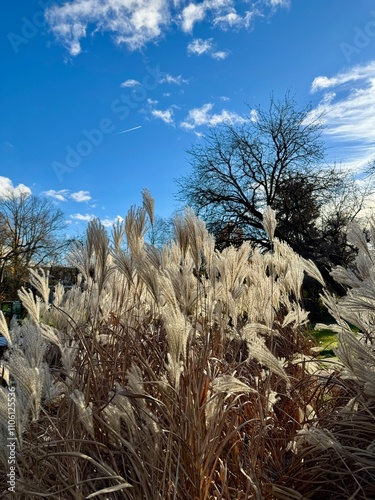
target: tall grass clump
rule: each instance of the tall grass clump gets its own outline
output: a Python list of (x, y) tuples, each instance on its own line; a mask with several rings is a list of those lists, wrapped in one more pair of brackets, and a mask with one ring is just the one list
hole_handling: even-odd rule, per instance
[[(31, 270), (31, 282), (38, 292), (36, 296), (23, 288), (18, 293), (29, 313), (22, 324), (13, 323), (8, 336), (13, 345), (4, 363), (10, 374), (10, 385), (16, 389), (17, 489), (20, 498), (82, 499), (87, 498), (161, 500), (260, 499), (273, 494), (270, 488), (281, 481), (296, 452), (295, 435), (316, 418), (314, 394), (319, 364), (310, 355), (310, 341), (305, 332), (308, 317), (301, 304), (301, 286), (306, 272), (317, 279), (322, 280), (314, 264), (300, 258), (285, 244), (273, 238), (274, 214), (269, 209), (265, 215), (265, 226), (272, 243), (272, 251), (263, 253), (246, 242), (239, 248), (229, 247), (219, 253), (204, 224), (189, 210), (175, 219), (175, 240), (161, 249), (145, 244), (144, 236), (153, 223), (153, 199), (144, 191), (144, 206), (130, 210), (124, 222), (115, 225), (110, 239), (99, 221), (89, 222), (85, 244), (76, 247), (69, 258), (80, 273), (77, 284), (66, 292), (61, 284), (56, 286), (50, 304), (48, 274)], [(7, 388), (0, 388), (0, 426), (1, 496), (7, 493)], [(363, 380), (363, 391), (373, 391), (368, 379)], [(361, 403), (355, 399), (350, 404), (357, 406)]]
[(297, 449), (291, 464), (274, 492), (278, 492), (278, 498), (299, 498), (339, 500), (344, 499), (366, 499), (375, 498), (375, 246), (375, 219), (369, 222), (368, 239), (358, 225), (351, 225), (348, 235), (349, 241), (359, 249), (355, 264), (349, 269), (338, 267), (332, 271), (332, 275), (338, 282), (347, 287), (347, 294), (340, 300), (325, 292), (323, 299), (330, 313), (336, 321), (335, 325), (324, 325), (336, 332), (338, 345), (335, 351), (339, 363), (326, 375), (322, 372), (321, 382), (317, 389), (317, 418), (315, 424), (298, 432), (296, 441)]

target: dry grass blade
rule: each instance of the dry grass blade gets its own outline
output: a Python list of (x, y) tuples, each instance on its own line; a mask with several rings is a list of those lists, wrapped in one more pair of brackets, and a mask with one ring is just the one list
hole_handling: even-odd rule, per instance
[(105, 488), (100, 490), (85, 497), (87, 499), (93, 498), (97, 496), (110, 493), (121, 490), (126, 488), (130, 488), (132, 487), (131, 485), (127, 483), (123, 483), (123, 484), (116, 485), (112, 487)]

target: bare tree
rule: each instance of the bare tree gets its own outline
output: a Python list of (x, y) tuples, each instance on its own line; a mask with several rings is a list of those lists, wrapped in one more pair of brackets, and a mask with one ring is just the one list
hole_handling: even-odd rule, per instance
[(29, 265), (39, 265), (48, 261), (55, 260), (57, 255), (63, 251), (68, 242), (60, 238), (59, 232), (66, 226), (63, 212), (46, 199), (23, 192), (19, 193), (11, 193), (0, 200), (0, 260), (1, 282), (4, 282), (5, 270), (12, 281), (12, 289), (13, 293), (20, 283)]
[(269, 205), (277, 211), (278, 224), (276, 234), (304, 257), (314, 259), (327, 279), (330, 266), (338, 263), (346, 265), (354, 250), (346, 244), (345, 225), (355, 217), (362, 206), (366, 193), (361, 192), (351, 177), (337, 167), (327, 167), (324, 163), (325, 152), (321, 137), (322, 129), (320, 117), (313, 115), (311, 106), (299, 109), (294, 98), (287, 94), (281, 102), (271, 98), (269, 108), (265, 110), (259, 107), (251, 114), (252, 119), (240, 127), (228, 125), (212, 129), (201, 144), (193, 146), (188, 152), (191, 156), (192, 173), (178, 180), (180, 199), (195, 209), (215, 235), (219, 246), (249, 240), (261, 245), (267, 245), (262, 222), (262, 213), (265, 206)]

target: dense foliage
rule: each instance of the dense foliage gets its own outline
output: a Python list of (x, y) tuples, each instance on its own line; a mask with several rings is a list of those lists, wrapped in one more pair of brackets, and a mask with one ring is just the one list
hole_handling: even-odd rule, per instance
[[(305, 273), (322, 282), (321, 276), (313, 263), (298, 256), (291, 248), (274, 237), (276, 223), (272, 210), (266, 209), (263, 222), (270, 241), (270, 251), (262, 253), (248, 243), (218, 251), (204, 224), (189, 211), (175, 220), (175, 240), (160, 250), (143, 242), (147, 224), (153, 222), (153, 201), (144, 192), (144, 208), (131, 209), (124, 223), (115, 226), (111, 242), (99, 221), (90, 222), (85, 245), (77, 246), (70, 258), (81, 274), (77, 285), (67, 291), (58, 284), (50, 305), (48, 275), (32, 271), (32, 280), (39, 297), (22, 288), (19, 294), (30, 315), (20, 324), (12, 323), (9, 333), (4, 320), (0, 326), (12, 346), (4, 365), (10, 374), (9, 386), (16, 389), (16, 490), (23, 500), (49, 496), (55, 499), (107, 498), (112, 499), (204, 499), (321, 498), (332, 499), (373, 497), (375, 492), (374, 408), (375, 386), (375, 360), (373, 338), (375, 302), (373, 287), (375, 267), (374, 251), (353, 228), (354, 243), (361, 245), (356, 272), (337, 270), (335, 276), (352, 288), (339, 304), (326, 293), (325, 300), (337, 321), (339, 362), (331, 366), (321, 365), (305, 326), (309, 320), (301, 304), (301, 287)], [(0, 490), (4, 499), (8, 489), (8, 388), (0, 388)], [(355, 324), (361, 332), (355, 338), (346, 321)]]

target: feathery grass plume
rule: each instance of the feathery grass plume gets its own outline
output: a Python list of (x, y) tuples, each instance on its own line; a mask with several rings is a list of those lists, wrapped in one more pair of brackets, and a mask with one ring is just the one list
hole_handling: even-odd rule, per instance
[(53, 303), (54, 307), (59, 307), (62, 303), (63, 298), (65, 293), (65, 289), (63, 284), (61, 283), (57, 283), (54, 288), (53, 299)]
[(331, 448), (339, 454), (343, 451), (343, 447), (341, 443), (337, 440), (334, 434), (326, 430), (315, 427), (312, 427), (308, 430), (303, 429), (298, 432), (297, 441), (304, 442), (304, 441), (318, 449), (322, 450), (326, 450)]
[(233, 376), (229, 375), (221, 375), (217, 377), (212, 381), (212, 387), (213, 393), (237, 394), (238, 393), (256, 393), (256, 390), (252, 388), (237, 378)]
[(51, 404), (55, 402), (65, 396), (66, 390), (66, 386), (62, 381), (56, 380), (50, 370), (45, 370), (44, 382), (43, 393), (44, 403)]
[(95, 257), (94, 266), (94, 273), (99, 292), (100, 294), (108, 280), (112, 270), (110, 259), (109, 239), (105, 228), (101, 223), (99, 219), (94, 219), (88, 223), (87, 235), (87, 239), (90, 240), (90, 247), (93, 248)]
[(273, 241), (276, 227), (276, 211), (275, 211), (269, 206), (267, 206), (264, 211), (263, 214), (263, 226), (266, 232), (268, 237), (271, 242)]
[(192, 258), (195, 265), (195, 271), (199, 277), (200, 276), (206, 273), (206, 257), (204, 252), (205, 248), (205, 243), (213, 249), (214, 245), (214, 239), (207, 231), (205, 223), (197, 217), (192, 209), (186, 207), (185, 212), (185, 229), (188, 239)]
[(245, 337), (248, 347), (249, 355), (249, 359), (255, 359), (259, 363), (265, 366), (272, 372), (282, 378), (286, 383), (288, 388), (290, 386), (290, 382), (289, 377), (285, 371), (283, 366), (283, 362), (275, 356), (265, 344), (264, 340), (258, 336), (248, 335)]
[(7, 341), (9, 346), (12, 346), (12, 340), (9, 334), (8, 326), (5, 318), (2, 311), (0, 311), (0, 332), (4, 337)]
[(320, 272), (314, 262), (310, 259), (303, 259), (305, 258), (300, 257), (301, 262), (304, 270), (308, 275), (319, 283), (323, 286), (325, 286), (325, 283), (323, 278)]
[(45, 272), (45, 270), (41, 268), (35, 270), (31, 268), (29, 269), (30, 277), (30, 282), (36, 289), (39, 292), (44, 303), (48, 308), (50, 291), (49, 286), (49, 271)]
[(276, 330), (269, 327), (263, 324), (259, 323), (247, 323), (244, 327), (241, 333), (241, 337), (250, 340), (257, 337), (258, 335), (262, 335), (266, 337), (271, 335), (272, 334), (275, 336), (280, 336), (280, 333)]
[(135, 270), (134, 262), (129, 254), (120, 248), (117, 248), (111, 252), (112, 254), (113, 262), (117, 269), (125, 275), (129, 284), (133, 282)]
[(94, 436), (93, 414), (92, 409), (92, 402), (86, 404), (84, 394), (77, 389), (70, 393), (69, 397), (74, 403), (78, 411), (79, 419), (82, 423), (87, 431), (92, 436)]
[(308, 323), (308, 312), (303, 309), (299, 303), (294, 303), (289, 311), (284, 318), (282, 325), (283, 329), (292, 323), (294, 323), (294, 328), (298, 328)]
[(32, 366), (21, 351), (17, 350), (12, 353), (9, 359), (9, 361), (6, 365), (10, 372), (12, 377), (17, 385), (16, 397), (17, 403), (22, 405), (22, 414), (23, 426), (25, 426), (30, 412), (32, 422), (36, 422), (38, 420), (41, 407), (41, 401), (44, 385), (45, 387), (44, 376), (46, 368), (44, 365)]
[[(337, 267), (332, 273), (335, 279), (349, 287), (345, 296), (341, 298), (334, 297), (326, 291), (322, 294), (322, 300), (337, 324), (326, 327), (337, 333), (338, 347), (334, 350), (338, 360), (331, 372), (325, 376), (322, 369), (318, 370), (321, 382), (315, 389), (322, 396), (316, 400), (314, 409), (317, 417), (313, 425), (303, 429), (299, 434), (297, 441), (297, 451), (290, 465), (286, 468), (284, 486), (292, 486), (299, 494), (310, 498), (313, 493), (335, 500), (346, 498), (367, 499), (375, 496), (375, 451), (373, 445), (375, 430), (375, 352), (374, 348), (375, 330), (375, 264), (373, 247), (375, 234), (373, 226), (370, 231), (371, 239), (367, 242), (359, 226), (351, 226), (348, 237), (359, 249), (354, 265), (350, 271)], [(356, 326), (360, 330), (355, 334), (350, 325)]]
[(31, 318), (38, 324), (40, 320), (40, 309), (41, 299), (38, 297), (34, 297), (34, 296), (31, 290), (27, 290), (23, 286), (18, 292), (18, 296), (30, 315)]
[(70, 251), (67, 256), (67, 260), (68, 264), (78, 269), (83, 278), (86, 283), (89, 279), (92, 272), (94, 259), (94, 250), (92, 244), (92, 240), (87, 237), (85, 243), (77, 242), (73, 243)]
[(117, 219), (112, 228), (112, 239), (115, 252), (116, 251), (120, 250), (121, 247), (123, 243), (123, 240), (125, 236), (125, 224), (123, 219)]
[(336, 350), (336, 354), (345, 367), (347, 371), (353, 377), (361, 384), (363, 384), (363, 388), (364, 394), (371, 397), (375, 397), (375, 346), (371, 344), (362, 344), (359, 339), (355, 337), (348, 327), (348, 330), (341, 331), (338, 335), (338, 347)]
[(158, 451), (158, 446), (155, 437), (161, 431), (155, 419), (155, 417), (150, 410), (147, 404), (147, 397), (148, 395), (145, 390), (145, 384), (143, 378), (141, 369), (135, 364), (133, 364), (127, 373), (127, 382), (126, 391), (128, 391), (130, 395), (135, 396), (134, 399), (133, 407), (141, 418), (143, 423), (144, 437), (153, 437), (153, 445), (156, 453)]
[(144, 189), (143, 188), (142, 193), (143, 206), (150, 220), (150, 223), (153, 228), (155, 220), (154, 207), (155, 203), (153, 198), (150, 193), (148, 189)]
[[(294, 291), (300, 281), (291, 279), (290, 266), (294, 263), (292, 250), (284, 247), (272, 255), (274, 274), (270, 275), (270, 257), (247, 244), (221, 252), (215, 250), (213, 238), (191, 211), (181, 216), (176, 225), (177, 240), (159, 251), (144, 244), (143, 238), (148, 215), (146, 210), (133, 207), (124, 226), (112, 237), (112, 249), (99, 224), (90, 225), (85, 245), (75, 251), (83, 280), (64, 293), (60, 290), (54, 308), (41, 307), (34, 320), (12, 327), (10, 334), (14, 342), (31, 326), (48, 349), (37, 354), (26, 341), (21, 368), (37, 368), (42, 385), (42, 409), (32, 423), (30, 391), (17, 381), (26, 375), (14, 371), (23, 418), (23, 444), (19, 462), (21, 495), (26, 499), (47, 493), (55, 498), (84, 498), (101, 493), (116, 500), (172, 500), (250, 498), (266, 498), (268, 484), (280, 478), (291, 459), (290, 444), (311, 408), (321, 414), (316, 394), (322, 392), (314, 378), (306, 378), (307, 351), (302, 344), (290, 340), (301, 337), (300, 325), (294, 317), (304, 318), (302, 309), (298, 308)], [(1, 466), (0, 490), (7, 488), (5, 469)], [(49, 350), (54, 350), (57, 359), (46, 366)], [(128, 249), (122, 249), (123, 231), (128, 239)], [(275, 341), (274, 356), (269, 349), (271, 335)], [(125, 482), (133, 487), (119, 489)], [(31, 308), (38, 308), (33, 298)]]
[(147, 231), (146, 224), (146, 209), (133, 206), (129, 210), (125, 218), (125, 229), (127, 245), (131, 255), (135, 256), (139, 255), (143, 247), (144, 243), (144, 237)]
[(183, 259), (185, 259), (189, 247), (190, 241), (189, 234), (186, 225), (186, 221), (184, 215), (178, 214), (173, 218), (174, 235), (177, 245), (180, 250)]
[(369, 250), (368, 243), (366, 239), (365, 235), (358, 223), (353, 222), (348, 225), (347, 237), (348, 241), (358, 248), (359, 250), (363, 252), (372, 260), (372, 255)]
[(184, 363), (186, 356), (186, 349), (191, 329), (191, 325), (181, 312), (167, 303), (163, 308), (162, 315), (164, 322), (168, 347), (167, 357), (168, 359), (167, 368), (170, 378), (171, 383), (178, 389), (181, 374), (184, 369)]
[[(231, 395), (256, 393), (257, 391), (234, 376), (227, 374), (219, 375), (212, 380), (211, 384), (211, 388), (209, 392), (210, 396), (205, 405), (205, 411), (207, 427), (215, 426), (215, 418), (222, 408), (223, 404)], [(223, 395), (223, 400), (218, 397), (219, 395)]]

